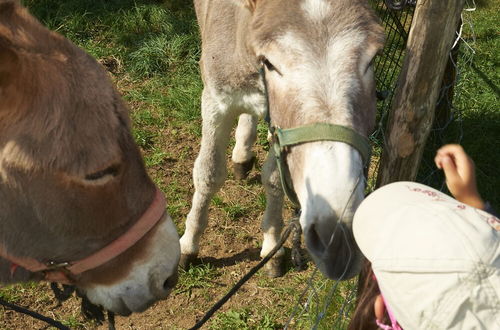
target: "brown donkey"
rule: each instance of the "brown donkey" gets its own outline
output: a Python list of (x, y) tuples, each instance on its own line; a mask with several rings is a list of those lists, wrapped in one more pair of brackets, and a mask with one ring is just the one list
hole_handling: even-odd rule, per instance
[[(244, 177), (252, 164), (254, 155), (251, 149), (256, 137), (256, 123), (258, 118), (268, 117), (274, 144), (264, 165), (262, 177), (266, 190), (267, 204), (262, 224), (264, 235), (261, 257), (273, 249), (279, 239), (283, 224), (282, 216), (283, 192), (280, 181), (280, 174), (302, 210), (300, 220), (308, 250), (322, 272), (331, 278), (342, 279), (354, 276), (360, 269), (361, 254), (354, 241), (351, 228), (353, 213), (363, 199), (365, 183), (363, 173), (369, 159), (369, 146), (367, 138), (374, 126), (376, 101), (372, 64), (372, 60), (383, 44), (383, 28), (365, 0), (194, 0), (202, 41), (202, 55), (200, 64), (204, 85), (202, 100), (203, 127), (201, 149), (194, 167), (195, 192), (192, 207), (187, 219), (186, 230), (181, 239), (182, 265), (198, 254), (200, 237), (207, 224), (209, 203), (213, 195), (222, 185), (226, 176), (225, 152), (233, 123), (239, 118), (232, 158), (238, 177)], [(284, 251), (280, 251), (270, 271), (272, 276), (281, 275), (280, 260)]]
[(180, 252), (177, 232), (165, 209), (164, 198), (147, 175), (140, 153), (131, 136), (128, 112), (102, 67), (92, 58), (63, 37), (46, 29), (15, 1), (0, 0), (0, 282), (8, 283), (32, 280), (55, 280), (76, 285), (93, 303), (122, 315), (142, 311), (152, 303), (167, 296), (177, 281), (177, 268)]

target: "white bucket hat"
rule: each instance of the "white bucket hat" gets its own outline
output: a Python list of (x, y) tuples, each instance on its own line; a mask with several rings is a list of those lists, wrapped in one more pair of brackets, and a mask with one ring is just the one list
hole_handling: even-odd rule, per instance
[(397, 182), (378, 189), (364, 200), (356, 212), (353, 223), (354, 236), (362, 252), (370, 260), (380, 288), (386, 302), (392, 310), (399, 324), (405, 329), (500, 329), (500, 220), (493, 215), (463, 204), (436, 190), (421, 184), (410, 182)]

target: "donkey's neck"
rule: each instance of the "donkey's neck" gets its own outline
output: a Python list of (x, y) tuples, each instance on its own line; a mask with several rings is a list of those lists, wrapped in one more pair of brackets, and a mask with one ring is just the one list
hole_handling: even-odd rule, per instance
[(243, 88), (256, 86), (258, 61), (255, 54), (250, 51), (248, 41), (252, 15), (249, 10), (241, 5), (237, 5), (230, 1), (196, 0), (195, 3), (198, 20), (203, 42), (201, 47), (203, 48), (201, 66), (205, 76), (210, 80), (205, 82), (208, 87), (216, 87)]

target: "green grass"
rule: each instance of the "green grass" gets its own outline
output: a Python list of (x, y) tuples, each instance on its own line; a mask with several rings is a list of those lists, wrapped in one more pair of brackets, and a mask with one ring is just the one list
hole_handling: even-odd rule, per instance
[(180, 276), (179, 283), (176, 287), (175, 292), (178, 293), (190, 292), (196, 288), (211, 288), (214, 286), (212, 282), (218, 274), (218, 270), (215, 269), (212, 265), (207, 263), (207, 264), (194, 265), (186, 271), (182, 270), (180, 272)]
[(210, 329), (216, 330), (221, 329), (225, 330), (240, 329), (245, 330), (249, 329), (262, 330), (266, 330), (281, 329), (283, 326), (275, 321), (276, 317), (271, 311), (267, 310), (252, 311), (248, 308), (242, 308), (240, 309), (234, 309), (218, 314), (208, 327)]
[[(137, 119), (152, 111), (158, 113), (160, 120), (151, 121), (146, 128), (137, 129), (135, 136), (142, 147), (150, 147), (155, 140), (153, 131), (166, 122), (179, 121), (190, 126), (193, 131), (199, 134), (200, 130), (198, 125), (201, 87), (197, 63), (200, 55), (198, 31), (194, 15), (190, 6), (184, 6), (183, 10), (173, 11), (162, 5), (162, 1), (100, 0), (81, 1), (77, 0), (25, 0), (24, 3), (30, 8), (31, 12), (50, 28), (64, 35), (98, 59), (111, 56), (117, 58), (123, 66), (117, 76), (119, 80), (127, 81), (131, 88), (124, 88), (124, 97), (127, 102), (141, 105), (132, 116)], [(140, 120), (135, 125), (143, 125)]]
[[(473, 22), (476, 42), (472, 45), (476, 52), (470, 63), (466, 63), (462, 68), (462, 74), (457, 87), (457, 94), (454, 105), (463, 113), (462, 123), (464, 135), (462, 143), (475, 161), (479, 188), (485, 199), (490, 200), (497, 210), (500, 210), (500, 195), (499, 191), (500, 183), (500, 96), (499, 92), (500, 84), (500, 35), (498, 31), (498, 23), (500, 19), (500, 3), (496, 1), (483, 1), (478, 3), (478, 10), (469, 15)], [(465, 38), (467, 42), (473, 43), (473, 35), (470, 30), (466, 30)], [(465, 50), (461, 59), (465, 63), (468, 54)]]
[(82, 328), (85, 326), (85, 322), (81, 322), (80, 317), (75, 315), (72, 315), (62, 320), (61, 323), (71, 329)]
[(0, 292), (0, 298), (12, 303), (15, 303), (19, 301), (27, 294), (37, 287), (38, 284), (33, 282), (27, 282), (29, 283), (24, 283), (14, 286), (8, 285), (10, 286), (5, 286), (1, 287)]

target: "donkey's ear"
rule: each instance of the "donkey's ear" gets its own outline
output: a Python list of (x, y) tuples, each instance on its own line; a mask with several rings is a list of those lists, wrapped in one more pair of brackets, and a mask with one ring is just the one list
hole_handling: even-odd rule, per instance
[(14, 78), (16, 73), (19, 68), (19, 57), (17, 53), (10, 47), (7, 44), (3, 43), (0, 37), (0, 88), (4, 87), (10, 84)]
[(253, 12), (255, 9), (259, 0), (246, 0), (246, 6)]

